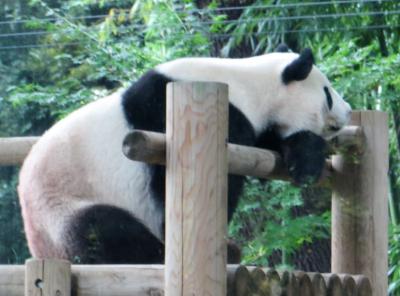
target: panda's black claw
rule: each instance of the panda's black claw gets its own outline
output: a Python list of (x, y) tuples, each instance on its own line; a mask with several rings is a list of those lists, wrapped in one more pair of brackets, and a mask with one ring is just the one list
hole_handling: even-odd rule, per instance
[(322, 174), (325, 162), (326, 146), (327, 146), (325, 140), (321, 137), (309, 131), (300, 131), (284, 139), (282, 146), (282, 150), (285, 163), (288, 170), (289, 176), (293, 179), (295, 184), (302, 185), (307, 185), (312, 184), (318, 181)]

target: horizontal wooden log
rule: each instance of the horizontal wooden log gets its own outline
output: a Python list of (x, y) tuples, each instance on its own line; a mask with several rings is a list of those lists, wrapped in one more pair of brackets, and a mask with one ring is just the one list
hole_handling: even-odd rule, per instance
[[(33, 145), (38, 141), (40, 137), (10, 137), (6, 138), (0, 138), (0, 166), (17, 165), (21, 165)], [(347, 126), (339, 133), (338, 137), (334, 138), (332, 142), (334, 147), (349, 146), (362, 146), (363, 132), (361, 127), (357, 126)], [(148, 163), (160, 163), (165, 162), (165, 158), (159, 150), (160, 148), (165, 152), (165, 136), (157, 138), (158, 133), (146, 132), (147, 133), (154, 134), (150, 140), (153, 145), (143, 157), (143, 159), (148, 159)], [(267, 162), (255, 163), (246, 164), (251, 167), (256, 167), (260, 171), (264, 171), (263, 166), (271, 167), (270, 161), (263, 160)], [(241, 154), (240, 150), (242, 146), (232, 150), (232, 157), (234, 157)], [(274, 157), (275, 156), (261, 152), (261, 156), (255, 159), (262, 159)], [(138, 142), (143, 141), (147, 143), (150, 143), (148, 138), (140, 139), (143, 135), (138, 135), (139, 139), (132, 140)], [(286, 175), (278, 170), (275, 173), (277, 177), (281, 174)], [(242, 167), (238, 168), (233, 168), (239, 171), (239, 175)], [(157, 139), (163, 142), (156, 144)], [(157, 159), (157, 155), (159, 157), (161, 154), (161, 159)], [(253, 153), (259, 153), (255, 149)], [(232, 144), (232, 147), (238, 146)], [(250, 156), (251, 160), (254, 157)], [(146, 153), (142, 151), (139, 153)], [(246, 157), (243, 161), (244, 161), (248, 158)], [(247, 171), (246, 167), (244, 170)], [(129, 153), (134, 153), (133, 151)]]
[(0, 165), (4, 166), (19, 165), (21, 164), (29, 152), (34, 143), (36, 143), (39, 137), (14, 137), (10, 138), (0, 138)]
[(25, 265), (0, 265), (0, 296), (24, 296), (24, 289), (25, 283), (24, 285), (25, 275)]
[[(228, 265), (228, 296), (234, 296), (256, 295), (280, 296), (284, 293), (289, 296), (298, 296), (313, 295), (317, 296), (334, 295), (349, 296), (342, 289), (350, 283), (352, 286), (350, 290), (354, 292), (354, 281), (356, 285), (354, 295), (367, 296), (372, 296), (370, 281), (364, 276), (358, 275), (343, 275), (323, 274), (323, 278), (330, 290), (326, 291), (324, 286), (322, 290), (316, 289), (315, 282), (320, 287), (321, 275), (316, 273), (296, 272), (284, 272), (280, 274), (271, 269), (240, 266), (236, 265)], [(72, 296), (126, 296), (130, 295), (143, 296), (153, 295), (158, 296), (163, 295), (164, 283), (164, 265), (72, 265)], [(0, 265), (0, 296), (24, 296), (25, 265)]]
[[(81, 296), (113, 296), (111, 295), (126, 296), (136, 295), (138, 296), (159, 295), (163, 291), (164, 271), (163, 266), (149, 265), (72, 265), (72, 295)], [(24, 296), (24, 288), (25, 266), (0, 265), (0, 296)]]
[[(81, 296), (111, 296), (115, 295), (122, 296), (146, 296), (150, 295), (159, 296), (163, 295), (164, 283), (164, 265), (72, 265), (72, 295)], [(0, 296), (24, 296), (25, 265), (0, 265)], [(228, 269), (228, 282), (231, 287), (236, 279), (235, 274), (239, 266), (231, 265)], [(248, 273), (247, 268), (243, 267), (241, 269)]]
[[(252, 147), (228, 143), (228, 169), (230, 174), (250, 176), (267, 179), (271, 179), (290, 180), (287, 171), (279, 154), (274, 151)], [(126, 136), (123, 145), (123, 152), (129, 159), (148, 163), (165, 165), (166, 145), (165, 134), (139, 130), (135, 130)], [(346, 145), (352, 142), (350, 139), (361, 136), (362, 132), (358, 127), (350, 126), (343, 130), (344, 136), (343, 140), (337, 140)], [(327, 160), (319, 185), (330, 186), (330, 178), (332, 171), (331, 161)]]
[[(272, 177), (279, 178), (285, 178), (285, 172), (281, 158), (278, 153), (268, 150), (232, 144), (228, 144), (228, 159), (229, 171), (231, 174), (255, 176), (262, 178)], [(165, 165), (166, 145), (165, 135), (161, 133), (150, 132), (146, 131), (136, 130), (127, 135), (123, 144), (123, 152), (130, 160), (140, 161), (152, 164), (160, 164)]]
[[(233, 174), (242, 175), (247, 175), (252, 172), (254, 176), (261, 177), (269, 177), (273, 176), (280, 177), (285, 177), (285, 171), (282, 167), (282, 161), (278, 153), (274, 151), (252, 147), (228, 143), (229, 165), (229, 172)], [(165, 134), (139, 130), (134, 130), (126, 136), (123, 145), (123, 150), (125, 155), (132, 160), (141, 161), (152, 164), (165, 164), (166, 144)], [(354, 146), (358, 147), (362, 142), (362, 129), (357, 126), (347, 126), (332, 142), (337, 146), (341, 146), (345, 147)]]

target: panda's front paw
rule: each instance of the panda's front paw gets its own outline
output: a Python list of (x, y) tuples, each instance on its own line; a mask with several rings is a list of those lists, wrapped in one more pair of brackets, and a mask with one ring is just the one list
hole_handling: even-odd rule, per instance
[(322, 174), (325, 162), (326, 150), (327, 145), (323, 138), (309, 131), (301, 131), (290, 136), (283, 140), (282, 149), (284, 160), (288, 170), (289, 176), (293, 179), (296, 184), (311, 184), (318, 181)]

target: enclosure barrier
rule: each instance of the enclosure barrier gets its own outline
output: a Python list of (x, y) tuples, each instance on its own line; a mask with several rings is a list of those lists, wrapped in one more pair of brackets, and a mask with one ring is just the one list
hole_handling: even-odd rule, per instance
[[(388, 129), (386, 113), (372, 111), (354, 112), (352, 126), (346, 128), (336, 140), (336, 146), (342, 147), (342, 154), (334, 156), (327, 162), (322, 183), (332, 187), (332, 271), (340, 275), (323, 275), (299, 272), (278, 274), (273, 271), (242, 267), (226, 270), (226, 209), (227, 173), (288, 179), (279, 156), (274, 152), (230, 144), (226, 146), (227, 130), (228, 91), (226, 86), (213, 83), (173, 83), (168, 86), (167, 97), (167, 136), (136, 130), (125, 139), (124, 151), (130, 158), (159, 164), (166, 163), (166, 267), (114, 266), (72, 266), (72, 289), (76, 295), (126, 295), (107, 288), (112, 286), (111, 280), (122, 285), (121, 289), (129, 289), (128, 295), (161, 295), (162, 291), (169, 296), (204, 295), (274, 295), (386, 295), (387, 283), (387, 214)], [(68, 280), (42, 280), (39, 273), (32, 277), (30, 265), (32, 261), (27, 261), (26, 288), (33, 284), (33, 290), (26, 290), (26, 295), (68, 295)], [(21, 163), (30, 145), (35, 139), (18, 139), (0, 140), (0, 164), (7, 165)], [(18, 282), (23, 278), (23, 267), (3, 266), (0, 270), (0, 296), (7, 287), (11, 287), (5, 296), (22, 295), (13, 292), (13, 283)], [(86, 285), (98, 280), (101, 289), (95, 291)], [(62, 263), (53, 268), (53, 275), (67, 265)], [(37, 268), (45, 278), (45, 261)], [(363, 274), (371, 280), (371, 288), (366, 277), (347, 274)], [(101, 280), (109, 284), (101, 287)], [(62, 277), (66, 277), (67, 271), (62, 273)], [(50, 289), (52, 294), (44, 294)], [(108, 274), (111, 279), (104, 278)]]
[[(26, 295), (57, 296), (73, 295), (78, 296), (162, 296), (164, 289), (164, 266), (160, 265), (71, 265), (66, 261), (53, 259), (40, 260), (32, 259), (27, 261), (26, 266), (0, 266), (0, 296), (22, 296)], [(339, 274), (341, 275), (297, 272), (277, 272), (272, 269), (265, 269), (232, 265), (228, 265), (227, 272), (227, 296), (272, 296), (276, 295), (297, 296), (371, 296), (372, 292), (369, 280), (365, 276), (357, 275)], [(25, 272), (27, 280), (24, 284)]]

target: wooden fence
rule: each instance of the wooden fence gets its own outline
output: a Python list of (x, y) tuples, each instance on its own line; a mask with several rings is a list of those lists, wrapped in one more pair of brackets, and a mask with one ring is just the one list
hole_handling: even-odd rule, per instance
[[(72, 279), (45, 280), (45, 266), (53, 261), (28, 261), (26, 268), (19, 266), (0, 266), (0, 296), (23, 295), (21, 279), (26, 278), (25, 295), (69, 295), (72, 286), (73, 295), (160, 295), (164, 293), (168, 296), (206, 295), (220, 296), (225, 295), (316, 295), (386, 295), (387, 285), (388, 210), (387, 206), (388, 136), (387, 116), (384, 112), (370, 111), (354, 112), (351, 126), (345, 128), (335, 142), (342, 152), (327, 161), (323, 179), (321, 185), (332, 187), (332, 272), (337, 274), (324, 275), (300, 272), (279, 274), (273, 271), (241, 267), (226, 268), (226, 233), (227, 173), (270, 178), (288, 179), (279, 156), (275, 152), (231, 144), (227, 144), (228, 90), (225, 85), (213, 83), (174, 83), (167, 86), (167, 130), (166, 135), (134, 130), (124, 141), (124, 152), (131, 159), (166, 165), (166, 266), (72, 266)], [(0, 140), (0, 165), (12, 165), (21, 163), (36, 138), (11, 138)], [(55, 261), (56, 266), (50, 269), (49, 276), (60, 272), (63, 279), (70, 273), (68, 263)], [(97, 289), (95, 283), (103, 289)]]
[[(0, 296), (9, 296), (39, 295), (48, 296), (76, 295), (83, 296), (159, 296), (164, 295), (164, 265), (70, 265), (67, 261), (51, 259), (44, 260), (32, 259), (27, 261), (26, 266), (0, 266)], [(300, 271), (292, 272), (277, 272), (271, 269), (265, 269), (232, 265), (228, 265), (227, 272), (227, 296), (273, 296), (277, 295), (298, 296), (371, 296), (372, 292), (370, 281), (363, 275), (304, 273)]]

